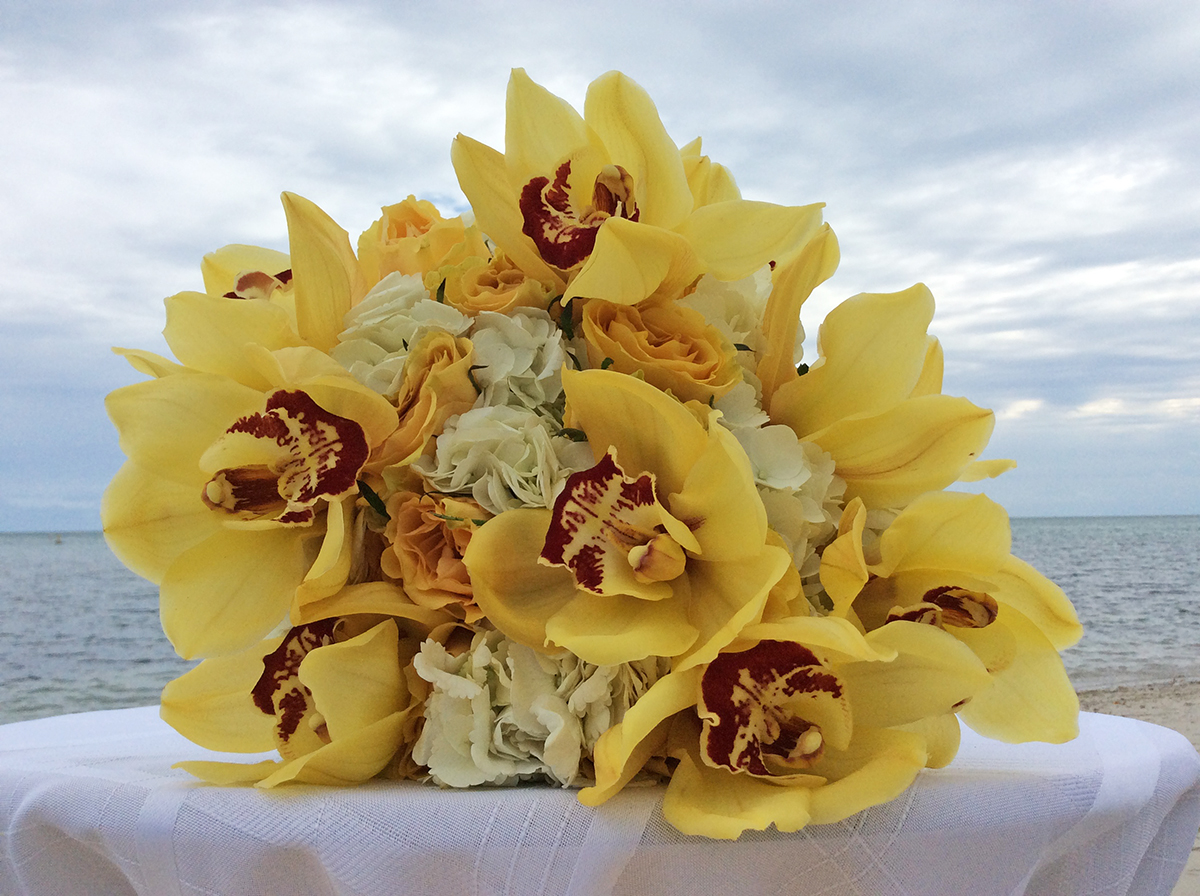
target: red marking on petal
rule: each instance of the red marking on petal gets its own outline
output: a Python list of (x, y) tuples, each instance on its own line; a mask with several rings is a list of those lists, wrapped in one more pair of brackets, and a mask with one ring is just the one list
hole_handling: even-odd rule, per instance
[(552, 183), (547, 177), (535, 177), (526, 184), (520, 193), (519, 204), (523, 219), (522, 232), (532, 239), (543, 259), (560, 269), (569, 270), (582, 262), (593, 252), (597, 231), (607, 216), (597, 214), (593, 219), (582, 219), (572, 211), (566, 186), (572, 164), (567, 160), (560, 165)]
[(284, 743), (291, 737), (309, 707), (307, 703), (312, 694), (298, 679), (300, 664), (311, 650), (333, 643), (337, 619), (327, 619), (291, 629), (276, 650), (263, 657), (264, 671), (250, 692), (255, 705), (265, 714), (277, 717), (276, 729)]
[(801, 736), (813, 726), (805, 720), (789, 714), (786, 705), (789, 699), (799, 694), (823, 692), (840, 699), (843, 692), (839, 681), (808, 648), (794, 642), (763, 641), (746, 652), (720, 654), (706, 670), (701, 682), (703, 727), (702, 747), (711, 765), (758, 775), (771, 774), (763, 760), (764, 753), (787, 757), (800, 741)]

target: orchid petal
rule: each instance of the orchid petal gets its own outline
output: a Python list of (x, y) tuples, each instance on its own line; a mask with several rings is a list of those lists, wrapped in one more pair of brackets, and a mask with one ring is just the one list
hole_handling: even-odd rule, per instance
[(114, 347), (112, 351), (126, 360), (138, 372), (157, 378), (164, 376), (187, 372), (187, 368), (155, 353), (142, 350)]
[(385, 768), (400, 747), (410, 710), (394, 713), (347, 737), (341, 738), (285, 764), (257, 784), (260, 788), (270, 788), (289, 781), (330, 786), (347, 786), (369, 780)]
[(402, 709), (407, 692), (399, 655), (399, 633), (395, 621), (388, 619), (354, 638), (314, 649), (305, 656), (299, 670), (299, 679), (313, 694), (316, 707), (323, 717), (334, 742), (351, 735)]
[(309, 566), (302, 540), (290, 527), (251, 531), (222, 530), (180, 555), (167, 570), (159, 587), (163, 628), (178, 653), (186, 659), (241, 650), (256, 642), (282, 620)]
[[(689, 619), (688, 602), (677, 598), (653, 601), (622, 595), (597, 595), (581, 591), (565, 607), (546, 620), (545, 631), (547, 639), (595, 665), (616, 665), (655, 656), (677, 656), (696, 642), (698, 631)], [(682, 586), (682, 576), (671, 583), (677, 590)]]
[(461, 134), (454, 141), (451, 148), (451, 159), (460, 187), (475, 213), (478, 226), (528, 277), (555, 285), (557, 291), (566, 284), (561, 274), (542, 260), (533, 243), (523, 232), (524, 220), (516, 199), (517, 192), (510, 185), (504, 154)]
[(353, 533), (355, 496), (340, 500), (331, 501), (327, 503), (326, 531), (318, 555), (296, 590), (293, 611), (298, 607), (330, 597), (343, 587), (349, 575), (354, 552), (354, 542)]
[(839, 523), (837, 538), (822, 551), (819, 575), (822, 584), (833, 603), (833, 616), (844, 617), (855, 598), (869, 579), (869, 572), (863, 551), (862, 538), (865, 527), (867, 513), (861, 498), (854, 498), (846, 505)]
[(266, 752), (274, 749), (276, 744), (273, 732), (276, 721), (275, 716), (264, 712), (255, 704), (251, 691), (263, 673), (263, 657), (271, 653), (280, 643), (281, 638), (272, 638), (235, 654), (207, 659), (188, 672), (167, 684), (162, 693), (160, 715), (171, 727), (190, 740), (208, 749), (225, 752)]
[(983, 736), (1007, 743), (1034, 741), (1064, 743), (1078, 735), (1078, 697), (1065, 672), (1058, 652), (1036, 625), (1012, 607), (1002, 605), (997, 621), (982, 629), (956, 629), (954, 635), (976, 653), (992, 673), (992, 684), (958, 712), (962, 721)]
[(575, 371), (564, 369), (561, 376), (569, 411), (574, 414), (579, 428), (586, 432), (594, 454), (600, 457), (611, 447), (617, 447), (617, 456), (623, 468), (632, 476), (648, 470), (655, 474), (659, 494), (668, 495), (680, 491), (691, 469), (710, 441), (704, 428), (682, 404), (654, 387), (633, 377), (606, 370)]
[(1002, 507), (985, 496), (951, 492), (936, 492), (921, 496), (906, 508), (885, 531), (880, 540), (881, 563), (872, 567), (872, 572), (885, 577), (899, 571), (922, 569), (961, 571), (968, 574), (989, 575), (1004, 563), (1012, 547), (1008, 516)]
[(988, 687), (991, 682), (987, 670), (973, 652), (947, 632), (935, 626), (896, 620), (866, 634), (866, 639), (873, 647), (896, 650), (896, 658), (888, 663), (851, 663), (839, 667), (855, 717), (856, 724), (883, 728), (910, 723), (923, 718), (951, 712), (961, 703)]
[(672, 229), (679, 225), (692, 212), (693, 200), (678, 149), (667, 133), (651, 99), (644, 89), (620, 72), (612, 71), (598, 78), (589, 85), (584, 104), (586, 121), (598, 134), (613, 163), (622, 167), (633, 175), (641, 223)]
[(235, 290), (239, 274), (250, 271), (260, 271), (274, 276), (290, 269), (291, 263), (288, 255), (278, 251), (250, 245), (232, 244), (205, 255), (202, 260), (201, 271), (206, 293), (210, 296), (221, 297)]
[(186, 485), (163, 478), (131, 460), (123, 465), (105, 490), (101, 506), (101, 519), (107, 543), (116, 556), (131, 570), (157, 584), (177, 557), (220, 530), (220, 523), (200, 498), (201, 481)]
[(617, 217), (609, 217), (599, 229), (593, 249), (564, 295), (564, 301), (576, 298), (600, 298), (616, 304), (632, 305), (655, 296), (676, 299), (704, 271), (686, 239), (670, 231)]
[(521, 508), (501, 513), (474, 532), (463, 558), (470, 574), (476, 603), (494, 626), (510, 638), (539, 652), (546, 653), (546, 621), (570, 602), (578, 594), (572, 573), (563, 567), (542, 565), (538, 562), (552, 516), (549, 510)]
[(292, 193), (284, 192), (282, 197), (288, 228), (299, 334), (309, 343), (325, 352), (337, 344), (337, 335), (342, 331), (344, 315), (366, 294), (366, 283), (346, 232), (324, 212), (310, 201)]
[(690, 574), (691, 596), (688, 606), (688, 619), (699, 635), (691, 649), (678, 660), (676, 668), (681, 670), (712, 661), (720, 650), (728, 645), (748, 625), (759, 622), (771, 588), (783, 577), (792, 562), (790, 553), (785, 548), (763, 545), (759, 554), (716, 563), (701, 561), (692, 565)]
[(218, 375), (186, 373), (138, 383), (112, 391), (106, 398), (106, 410), (119, 431), (121, 448), (129, 458), (145, 468), (182, 485), (195, 487), (197, 499), (205, 478), (198, 466), (200, 456), (237, 418), (262, 410), (262, 393)]
[(453, 617), (439, 610), (432, 609), (413, 603), (399, 586), (389, 582), (365, 582), (344, 587), (334, 595), (299, 606), (292, 606), (291, 624), (297, 627), (323, 619), (354, 615), (385, 615), (407, 620), (419, 630), (423, 629), (426, 633), (438, 625), (456, 621)]
[(910, 732), (925, 739), (928, 756), (925, 767), (934, 769), (947, 767), (956, 756), (961, 742), (961, 727), (958, 717), (952, 713), (929, 717), (901, 726), (895, 726), (900, 730)]
[(935, 310), (932, 295), (922, 283), (905, 291), (891, 294), (863, 294), (844, 301), (830, 312), (821, 326), (818, 343), (820, 358), (800, 379), (780, 385), (768, 409), (773, 420), (788, 424), (802, 439), (848, 416), (878, 414), (892, 407), (908, 396), (920, 380), (928, 352), (927, 329)]
[(712, 162), (708, 157), (701, 154), (701, 139), (697, 138), (679, 150), (688, 184), (694, 199), (693, 207), (697, 208), (718, 202), (741, 199), (741, 194), (730, 172), (725, 166)]
[(303, 344), (293, 331), (286, 312), (270, 302), (223, 298), (192, 292), (183, 292), (165, 300), (167, 319), (164, 335), (173, 354), (185, 365), (197, 370), (224, 375), (253, 388), (264, 389), (268, 385), (247, 360), (243, 347), (250, 343), (261, 345), (270, 350)]
[(994, 425), (994, 414), (962, 398), (940, 395), (930, 395), (905, 401), (875, 416), (842, 419), (807, 437), (834, 457), (838, 474), (847, 482), (846, 498), (861, 497), (868, 507), (899, 507), (927, 492), (940, 490), (958, 479), (962, 471), (986, 446)]
[(776, 269), (773, 286), (763, 316), (762, 328), (766, 346), (755, 371), (762, 384), (762, 404), (769, 408), (771, 399), (779, 387), (799, 377), (794, 363), (797, 326), (803, 304), (817, 286), (831, 277), (840, 261), (840, 250), (835, 236), (829, 225), (824, 224), (796, 256)]
[(1016, 469), (1017, 465), (1016, 461), (1009, 459), (992, 459), (986, 460), (974, 461), (966, 466), (956, 481), (963, 482), (971, 482), (980, 481), (986, 478), (995, 478), (1006, 472)]
[(811, 795), (822, 780), (815, 776), (799, 776), (786, 782), (793, 786), (780, 786), (775, 782), (706, 766), (689, 746), (687, 752), (679, 754), (679, 763), (674, 771), (663, 799), (662, 810), (665, 819), (684, 834), (720, 839), (736, 840), (745, 830), (764, 830), (773, 824), (779, 832), (789, 833), (799, 830), (811, 821), (810, 806)]
[(739, 199), (707, 205), (696, 209), (686, 221), (675, 229), (687, 238), (706, 269), (720, 280), (737, 280), (750, 275), (771, 261), (783, 261), (810, 239), (820, 227), (822, 203), (798, 207), (781, 206), (763, 202)]
[(1059, 651), (1076, 644), (1083, 633), (1076, 611), (1062, 589), (1026, 562), (1011, 555), (1002, 562), (1000, 570), (989, 577), (995, 582), (993, 597), (1018, 611), (1038, 628)]
[(660, 726), (673, 715), (694, 705), (698, 699), (701, 670), (697, 668), (684, 672), (673, 672), (658, 680), (626, 712), (621, 722), (602, 734), (594, 750), (596, 783), (579, 791), (579, 802), (589, 806), (599, 806), (621, 789), (637, 772), (663, 741), (655, 735), (666, 735)]
[(203, 760), (192, 760), (175, 763), (171, 768), (180, 769), (207, 783), (222, 786), (229, 786), (255, 784), (282, 767), (283, 763), (271, 760), (267, 760), (256, 763), (237, 763)]
[(933, 336), (928, 336), (925, 361), (920, 376), (909, 397), (917, 397), (930, 394), (939, 394), (942, 389), (944, 365), (944, 353), (939, 340)]
[(828, 750), (810, 771), (829, 779), (829, 783), (812, 791), (810, 801), (811, 822), (818, 824), (827, 824), (839, 821), (865, 809), (894, 799), (910, 786), (927, 761), (928, 753), (923, 737), (900, 730), (873, 729), (856, 726), (853, 740), (846, 751)]

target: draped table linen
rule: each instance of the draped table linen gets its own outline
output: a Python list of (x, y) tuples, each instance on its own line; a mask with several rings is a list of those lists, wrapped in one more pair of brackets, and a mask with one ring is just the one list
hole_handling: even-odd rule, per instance
[(150, 707), (70, 715), (0, 726), (0, 894), (188, 895), (195, 894), (446, 894), (454, 896), (573, 896), (687, 894), (954, 894), (1168, 894), (1184, 866), (1200, 823), (1200, 756), (1181, 734), (1146, 722), (1083, 713), (1080, 738), (1066, 745), (1003, 745), (964, 730), (960, 753), (950, 768), (924, 771), (905, 795), (834, 825), (813, 826), (794, 834), (748, 832), (735, 843), (684, 836), (661, 818), (662, 786), (629, 788), (597, 811), (578, 805), (572, 791), (542, 786), (448, 792), (414, 782), (375, 781), (353, 789), (292, 785), (270, 790), (209, 787), (170, 766), (183, 759), (238, 758), (208, 752), (177, 735)]

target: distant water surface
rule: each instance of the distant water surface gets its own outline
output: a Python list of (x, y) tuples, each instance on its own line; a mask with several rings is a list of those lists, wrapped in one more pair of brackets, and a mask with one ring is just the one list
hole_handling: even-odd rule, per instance
[[(175, 655), (158, 625), (157, 588), (128, 571), (112, 556), (99, 532), (62, 534), (0, 534), (0, 723), (64, 713), (157, 703), (162, 686), (192, 666)], [(1084, 688), (1184, 678), (1200, 681), (1200, 517), (1022, 518), (1013, 521), (1013, 551), (1059, 583), (1073, 600), (1087, 631), (1082, 641), (1063, 655), (1075, 685)]]

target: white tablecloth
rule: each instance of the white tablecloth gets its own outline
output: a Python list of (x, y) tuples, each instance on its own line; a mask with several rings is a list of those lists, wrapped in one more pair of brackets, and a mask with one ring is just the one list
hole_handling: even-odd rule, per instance
[(1168, 894), (1184, 865), (1200, 822), (1200, 757), (1181, 734), (1124, 718), (1084, 714), (1081, 737), (1068, 745), (1001, 745), (965, 733), (962, 748), (951, 768), (925, 772), (904, 796), (833, 826), (812, 827), (793, 835), (747, 834), (734, 843), (681, 836), (662, 821), (660, 787), (627, 790), (597, 812), (578, 805), (571, 792), (542, 787), (454, 792), (408, 782), (375, 782), (353, 790), (291, 785), (271, 791), (203, 786), (169, 766), (180, 759), (215, 757), (173, 733), (151, 707), (74, 715), (0, 726), (0, 888), (2, 894), (147, 894), (181, 896), (208, 894), (535, 894), (805, 894)]

